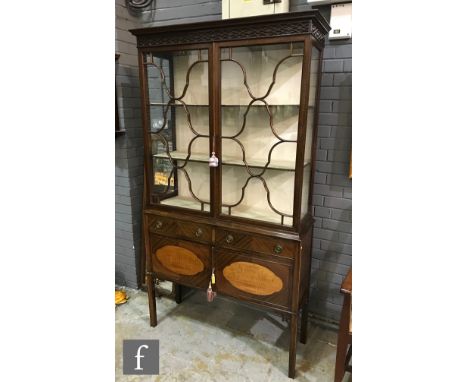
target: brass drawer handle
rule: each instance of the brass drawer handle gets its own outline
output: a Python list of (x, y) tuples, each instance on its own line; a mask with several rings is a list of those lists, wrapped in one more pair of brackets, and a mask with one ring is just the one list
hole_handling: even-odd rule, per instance
[(277, 244), (276, 244), (274, 248), (274, 252), (277, 254), (278, 254), (282, 253), (283, 249), (283, 247), (281, 245)]
[(195, 237), (199, 238), (200, 237), (202, 236), (203, 232), (204, 231), (200, 228), (198, 228), (195, 232)]
[(159, 229), (162, 228), (163, 224), (162, 221), (158, 220), (156, 223), (155, 227), (157, 228), (155, 229)]
[(228, 234), (225, 239), (225, 240), (227, 244), (231, 244), (234, 240), (234, 237), (230, 234)]

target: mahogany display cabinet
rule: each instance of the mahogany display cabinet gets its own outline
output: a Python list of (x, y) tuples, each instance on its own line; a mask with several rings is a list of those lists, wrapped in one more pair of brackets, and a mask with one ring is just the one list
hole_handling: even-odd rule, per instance
[(258, 305), (281, 313), (290, 319), (289, 376), (294, 378), (298, 329), (300, 323), (300, 342), (306, 342), (313, 223), (311, 206), (322, 55), (324, 39), (331, 27), (317, 10), (310, 11), (132, 30), (138, 45), (145, 153), (145, 180), (143, 224), (150, 317), (150, 325), (156, 326), (157, 320), (154, 284), (156, 277), (193, 288), (207, 289), (210, 283), (216, 293)]

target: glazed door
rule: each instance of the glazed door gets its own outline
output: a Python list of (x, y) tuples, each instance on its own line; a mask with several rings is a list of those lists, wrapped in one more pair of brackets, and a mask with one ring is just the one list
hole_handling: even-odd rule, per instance
[(168, 206), (207, 213), (211, 210), (210, 169), (208, 165), (212, 143), (211, 135), (209, 98), (210, 90), (209, 60), (211, 49), (205, 45), (198, 48), (143, 52), (142, 57), (146, 97), (146, 131), (149, 136), (146, 152), (147, 160), (147, 185), (149, 189), (149, 201), (150, 205)]
[[(288, 227), (293, 226), (296, 165), (296, 158), (298, 143), (298, 129), (301, 100), (301, 89), (304, 55), (304, 41), (300, 40), (294, 42), (237, 46), (230, 44), (220, 45), (221, 95), (220, 116), (221, 154), (221, 217), (227, 219), (249, 219), (259, 222), (272, 223)], [(303, 165), (309, 166), (310, 162)]]

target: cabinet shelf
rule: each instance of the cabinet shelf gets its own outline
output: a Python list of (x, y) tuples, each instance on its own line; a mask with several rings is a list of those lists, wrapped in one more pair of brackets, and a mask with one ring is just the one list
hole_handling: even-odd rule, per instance
[[(268, 169), (287, 171), (295, 171), (295, 161), (287, 160), (272, 160), (268, 166)], [(239, 166), (244, 167), (245, 165), (243, 161), (237, 157), (229, 156), (224, 155), (222, 159), (222, 164), (232, 166)], [(209, 157), (208, 155), (198, 154), (194, 154), (192, 153), (189, 159), (190, 162), (195, 162), (208, 163)], [(253, 159), (248, 159), (247, 162), (249, 167), (256, 168), (263, 168), (267, 162)], [(174, 151), (170, 153), (172, 158), (176, 160), (186, 160), (188, 153), (180, 151)], [(165, 153), (163, 154), (157, 154), (153, 155), (154, 158), (167, 159), (170, 157)], [(304, 162), (304, 167), (310, 164), (309, 162)]]

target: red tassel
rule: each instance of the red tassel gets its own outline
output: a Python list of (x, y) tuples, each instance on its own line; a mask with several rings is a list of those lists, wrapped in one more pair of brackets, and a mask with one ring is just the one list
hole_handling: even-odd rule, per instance
[(212, 302), (216, 296), (216, 292), (212, 290), (211, 284), (211, 280), (207, 289), (207, 300), (208, 302)]

